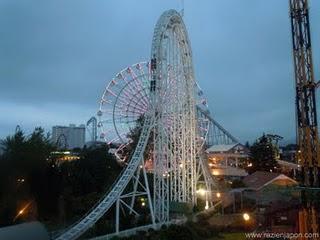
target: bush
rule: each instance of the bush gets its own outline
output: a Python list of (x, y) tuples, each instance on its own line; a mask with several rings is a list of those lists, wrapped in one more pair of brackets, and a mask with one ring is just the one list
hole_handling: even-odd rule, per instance
[(246, 186), (242, 180), (237, 179), (233, 181), (231, 185), (231, 188), (241, 188), (246, 187)]

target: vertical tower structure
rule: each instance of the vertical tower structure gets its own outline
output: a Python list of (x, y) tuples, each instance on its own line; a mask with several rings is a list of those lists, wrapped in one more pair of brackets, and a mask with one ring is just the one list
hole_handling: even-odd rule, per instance
[[(196, 204), (196, 170), (197, 166), (196, 159), (197, 148), (196, 133), (196, 115), (195, 92), (196, 86), (193, 69), (192, 60), (192, 53), (186, 29), (181, 16), (176, 10), (170, 10), (163, 13), (156, 25), (153, 38), (151, 54), (151, 70), (152, 74), (151, 87), (152, 103), (155, 109), (154, 152), (154, 209), (155, 216), (158, 221), (167, 221), (169, 218), (169, 201), (192, 203), (190, 204)], [(170, 94), (171, 104), (166, 103), (166, 95)]]
[[(72, 240), (78, 238), (98, 221), (111, 207), (115, 205), (115, 236), (121, 233), (120, 208), (123, 214), (132, 214), (139, 216), (137, 200), (137, 196), (145, 196), (153, 228), (170, 222), (170, 202), (183, 203), (194, 206), (197, 200), (196, 191), (197, 183), (201, 182), (205, 187), (206, 208), (208, 208), (213, 189), (216, 185), (209, 170), (207, 163), (201, 155), (206, 133), (209, 129), (200, 130), (198, 121), (202, 122), (201, 127), (209, 126), (210, 118), (197, 114), (197, 94), (199, 90), (194, 78), (191, 49), (185, 26), (179, 13), (173, 9), (163, 13), (157, 23), (154, 33), (150, 63), (138, 63), (124, 69), (111, 80), (104, 91), (98, 113), (100, 127), (107, 126), (112, 122), (120, 140), (123, 136), (119, 131), (124, 124), (130, 130), (130, 122), (135, 122), (142, 117), (144, 118), (138, 141), (130, 158), (116, 181), (91, 210), (75, 223), (57, 236), (56, 240)], [(149, 149), (152, 149), (153, 171), (153, 181), (147, 178), (145, 163), (149, 154)], [(109, 133), (105, 132), (103, 137)]]
[(320, 188), (320, 158), (317, 120), (316, 99), (315, 94), (316, 84), (314, 79), (314, 75), (312, 58), (311, 39), (309, 19), (308, 4), (308, 0), (289, 0), (290, 8), (293, 50), (294, 65), (296, 89), (296, 104), (297, 138), (297, 143), (298, 147), (297, 156), (298, 163), (301, 167), (300, 176), (300, 182), (303, 187), (301, 192), (303, 201), (303, 208), (299, 214), (299, 219), (300, 231), (306, 233), (317, 233), (319, 229), (318, 224), (318, 214), (315, 203), (311, 196), (314, 195), (313, 188)]
[(299, 163), (302, 167), (301, 176), (301, 181), (304, 185), (311, 186), (319, 186), (320, 162), (317, 120), (317, 116), (315, 92), (316, 84), (314, 78), (311, 43), (310, 26), (309, 21), (308, 4), (307, 0), (290, 0), (291, 14), (292, 38), (293, 49), (294, 65), (296, 88), (296, 106), (297, 128), (298, 158)]

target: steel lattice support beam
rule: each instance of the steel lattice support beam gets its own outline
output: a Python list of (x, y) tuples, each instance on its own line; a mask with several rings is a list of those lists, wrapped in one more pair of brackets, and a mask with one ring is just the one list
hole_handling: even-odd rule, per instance
[(314, 76), (312, 58), (311, 42), (309, 21), (308, 4), (307, 0), (290, 0), (291, 14), (292, 37), (294, 64), (296, 88), (296, 103), (297, 125), (297, 138), (299, 150), (298, 153), (298, 160), (302, 167), (302, 181), (305, 185), (314, 186), (319, 186), (319, 179), (320, 173), (319, 169), (320, 165), (320, 158), (318, 136), (316, 103), (315, 92), (316, 84), (314, 80)]
[(210, 112), (206, 111), (205, 111), (198, 106), (197, 107), (196, 109), (198, 118), (203, 118), (207, 120), (208, 122), (205, 127), (208, 128), (208, 133), (206, 137), (206, 141), (205, 142), (207, 147), (209, 147), (213, 145), (239, 143), (239, 140), (232, 135), (225, 129), (214, 119), (211, 117)]
[[(300, 178), (301, 184), (311, 189), (313, 187), (320, 187), (320, 158), (318, 134), (317, 120), (316, 99), (315, 94), (316, 84), (314, 78), (311, 43), (311, 39), (309, 19), (308, 4), (308, 0), (289, 0), (290, 7), (293, 53), (296, 90), (296, 110), (297, 126), (298, 164), (301, 165), (301, 176)], [(303, 209), (299, 214), (299, 221), (300, 231), (304, 233), (318, 233), (319, 229), (319, 216), (315, 205), (308, 197), (305, 190), (302, 190), (303, 205)]]

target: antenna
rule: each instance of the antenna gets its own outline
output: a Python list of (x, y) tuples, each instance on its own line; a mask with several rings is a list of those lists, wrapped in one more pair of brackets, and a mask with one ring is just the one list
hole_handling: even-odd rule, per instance
[(180, 14), (183, 18), (184, 16), (184, 0), (181, 0), (181, 9)]

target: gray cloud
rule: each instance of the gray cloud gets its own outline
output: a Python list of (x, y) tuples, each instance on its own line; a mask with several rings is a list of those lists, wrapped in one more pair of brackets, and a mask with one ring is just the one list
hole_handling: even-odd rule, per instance
[[(98, 101), (107, 82), (121, 69), (136, 62), (147, 60), (149, 56), (154, 25), (162, 12), (167, 9), (180, 7), (180, 1), (164, 0), (143, 0), (135, 1), (125, 0), (93, 1), (77, 0), (65, 1), (61, 0), (51, 1), (29, 0), (31, 1), (1, 0), (0, 8), (0, 138), (13, 132), (15, 125), (19, 124), (28, 131), (38, 124), (49, 128), (54, 124), (83, 123), (97, 110)], [(289, 139), (293, 139), (295, 131), (294, 118), (294, 92), (290, 26), (287, 1), (271, 0), (267, 1), (245, 0), (241, 1), (235, 0), (222, 1), (212, 0), (192, 1), (185, 1), (185, 20), (192, 46), (196, 76), (198, 81), (208, 97), (211, 110), (217, 120), (241, 140), (253, 140), (263, 132), (275, 132)], [(319, 66), (319, 49), (318, 44), (320, 34), (318, 24), (320, 17), (318, 1), (312, 0), (310, 5), (315, 66)], [(316, 67), (316, 77), (320, 72)]]

